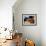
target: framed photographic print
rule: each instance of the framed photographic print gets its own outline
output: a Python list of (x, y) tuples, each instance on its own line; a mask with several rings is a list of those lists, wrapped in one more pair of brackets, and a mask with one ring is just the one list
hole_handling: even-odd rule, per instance
[(37, 14), (22, 14), (22, 25), (29, 26), (36, 26), (37, 24)]

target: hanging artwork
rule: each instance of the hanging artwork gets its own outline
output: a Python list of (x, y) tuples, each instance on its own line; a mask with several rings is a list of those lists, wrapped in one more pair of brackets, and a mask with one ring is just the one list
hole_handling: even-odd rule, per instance
[(29, 26), (33, 26), (37, 25), (37, 14), (22, 14), (22, 25)]

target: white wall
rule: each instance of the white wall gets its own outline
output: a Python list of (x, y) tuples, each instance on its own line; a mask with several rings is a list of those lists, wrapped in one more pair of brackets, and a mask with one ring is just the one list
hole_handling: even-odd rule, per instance
[[(36, 45), (37, 46), (41, 46), (41, 24), (40, 26), (41, 22), (41, 1), (39, 0), (23, 0), (21, 4), (20, 2), (20, 5), (17, 5), (17, 3), (16, 3), (13, 8), (15, 23), (14, 21), (15, 26), (15, 30), (18, 30), (18, 32), (22, 32), (24, 34), (24, 38), (28, 37), (26, 38), (31, 39), (35, 41)], [(22, 26), (22, 14), (37, 14), (37, 26)], [(17, 6), (16, 8), (16, 4)]]
[(42, 42), (42, 46), (46, 46), (46, 0), (42, 0), (41, 3), (41, 36)]
[[(25, 1), (23, 0), (24, 1), (24, 3), (22, 3), (20, 6), (21, 7), (17, 6), (17, 9), (15, 9), (15, 12), (14, 12), (16, 16), (15, 16), (15, 23), (16, 23), (15, 25), (17, 25), (16, 29), (18, 29), (20, 32), (23, 32), (23, 34), (25, 35), (24, 37), (28, 34), (30, 39), (31, 38), (31, 39), (33, 38), (39, 44), (37, 41), (40, 40), (40, 32), (41, 32), (41, 36), (43, 36), (41, 38), (42, 39), (42, 46), (46, 46), (46, 36), (45, 35), (46, 35), (46, 28), (45, 27), (46, 27), (46, 0), (41, 0), (41, 13), (40, 13), (40, 0), (25, 0)], [(7, 27), (11, 29), (12, 28), (12, 7), (13, 5), (16, 2), (16, 0), (0, 0), (0, 27), (4, 26), (3, 27)], [(37, 13), (37, 26), (22, 26), (22, 13), (30, 13), (31, 14), (31, 13)], [(25, 2), (27, 2), (25, 3)], [(42, 14), (40, 15), (40, 14)], [(15, 8), (15, 7), (14, 7)], [(19, 8), (18, 7), (19, 7)], [(17, 25), (18, 24), (18, 25)], [(31, 36), (31, 37), (30, 37)]]
[(12, 8), (13, 4), (17, 1), (15, 0), (0, 0), (0, 27), (6, 27), (10, 29), (12, 28)]

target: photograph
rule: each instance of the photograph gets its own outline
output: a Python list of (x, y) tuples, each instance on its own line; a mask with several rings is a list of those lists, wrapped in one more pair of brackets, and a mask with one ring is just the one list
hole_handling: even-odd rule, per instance
[(46, 0), (0, 0), (0, 46), (46, 46)]
[(22, 14), (22, 25), (24, 25), (27, 26), (25, 25), (29, 26), (33, 26), (37, 24), (37, 14)]

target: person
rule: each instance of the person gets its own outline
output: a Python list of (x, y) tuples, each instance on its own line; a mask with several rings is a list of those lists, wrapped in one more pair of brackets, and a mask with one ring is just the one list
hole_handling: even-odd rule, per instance
[(28, 16), (30, 17), (25, 17), (24, 20), (24, 24), (28, 24), (29, 25), (30, 24), (34, 24), (34, 16)]
[(31, 40), (26, 40), (25, 42), (25, 46), (35, 46), (35, 43)]
[(16, 39), (15, 37), (16, 45), (17, 46), (22, 46), (22, 33), (16, 33)]
[(24, 20), (24, 24), (30, 24), (29, 19), (26, 17)]

